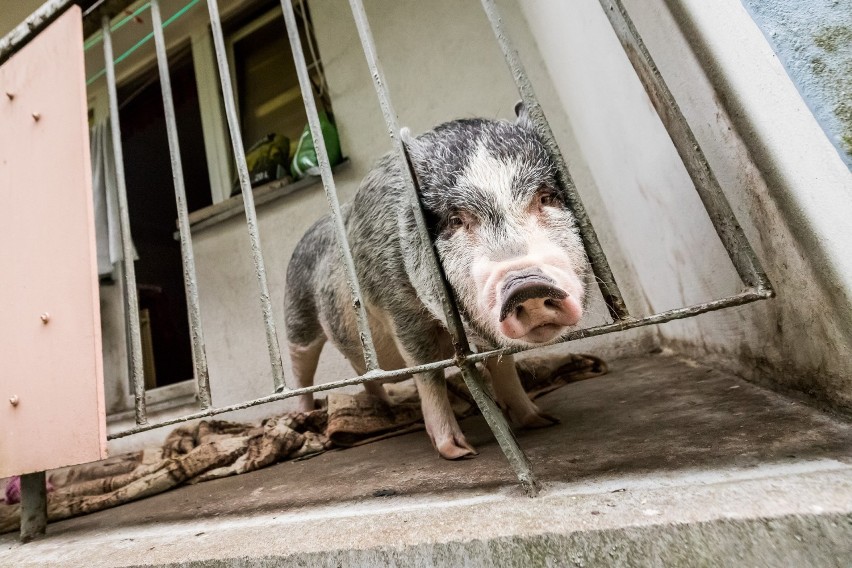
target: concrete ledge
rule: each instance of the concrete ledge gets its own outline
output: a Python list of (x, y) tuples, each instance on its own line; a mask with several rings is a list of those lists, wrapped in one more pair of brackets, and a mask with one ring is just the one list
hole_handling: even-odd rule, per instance
[(524, 537), (501, 537), (495, 539), (420, 545), (403, 548), (383, 547), (374, 549), (337, 551), (288, 556), (247, 557), (165, 564), (171, 568), (244, 566), (261, 568), (285, 566), (323, 567), (336, 568), (343, 566), (497, 566), (505, 568), (528, 568), (562, 566), (588, 567), (635, 566), (668, 568), (701, 566), (781, 566), (838, 567), (849, 566), (852, 559), (849, 549), (852, 520), (850, 515), (811, 516), (767, 519), (724, 521), (682, 525), (662, 525), (588, 533), (546, 534)]

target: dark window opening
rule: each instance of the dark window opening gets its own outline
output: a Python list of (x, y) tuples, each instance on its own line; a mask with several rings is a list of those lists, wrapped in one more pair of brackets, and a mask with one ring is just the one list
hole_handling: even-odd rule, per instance
[[(152, 68), (139, 79), (119, 88), (120, 118), (130, 220), (133, 239), (139, 257), (135, 265), (140, 308), (146, 388), (160, 387), (194, 378), (180, 246), (174, 236), (177, 214), (171, 165), (160, 84), (156, 68)], [(193, 64), (190, 49), (169, 56), (170, 71), (188, 207), (192, 211), (210, 205), (212, 201), (203, 138), (200, 108)]]

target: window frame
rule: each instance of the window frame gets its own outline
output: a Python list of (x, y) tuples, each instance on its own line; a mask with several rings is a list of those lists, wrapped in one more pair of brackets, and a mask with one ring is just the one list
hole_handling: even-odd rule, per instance
[[(214, 44), (209, 22), (200, 22), (178, 37), (169, 38), (167, 50), (170, 54), (179, 49), (189, 49), (197, 87), (212, 204), (190, 212), (190, 216), (200, 216), (190, 225), (193, 232), (213, 226), (241, 213), (243, 206), (241, 197), (230, 197), (235, 167), (229, 130), (224, 110), (224, 97), (221, 88)], [(196, 396), (195, 377), (146, 390), (146, 398), (157, 411), (165, 411), (194, 403)], [(234, 43), (267, 25), (277, 17), (283, 17), (279, 7), (273, 7), (241, 25), (226, 36), (226, 51), (237, 110), (239, 118), (239, 92), (236, 86), (236, 68), (234, 58)], [(320, 183), (320, 178), (316, 177), (283, 184), (279, 179), (252, 189), (259, 206), (298, 192), (316, 188)], [(108, 422), (113, 423), (126, 419), (133, 410), (133, 396), (128, 377), (118, 376), (118, 402), (108, 413)], [(126, 84), (157, 73), (156, 55), (152, 53), (117, 75), (117, 85)], [(87, 95), (91, 118), (96, 120), (109, 115), (108, 96), (103, 88), (99, 87)], [(309, 64), (309, 69), (319, 66), (323, 84), (325, 80), (321, 59), (317, 53), (317, 59)], [(342, 162), (334, 166), (333, 171), (349, 167), (349, 160), (345, 158)], [(141, 6), (145, 0), (129, 3), (129, 8)], [(294, 97), (301, 97), (301, 91), (296, 87)], [(119, 349), (127, 358), (126, 349)], [(312, 36), (309, 41), (317, 42)]]

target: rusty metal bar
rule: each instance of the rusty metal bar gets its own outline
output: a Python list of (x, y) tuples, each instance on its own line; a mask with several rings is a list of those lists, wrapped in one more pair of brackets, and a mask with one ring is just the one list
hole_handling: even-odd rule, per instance
[[(457, 366), (459, 362), (455, 359), (447, 359), (421, 365), (388, 371), (381, 371), (376, 373), (292, 390), (219, 408), (215, 408), (192, 414), (134, 428), (108, 435), (108, 439), (115, 439), (166, 426), (257, 406), (308, 393), (320, 392), (358, 384), (377, 379), (390, 379), (412, 374), (437, 370)], [(585, 338), (683, 319), (709, 312), (742, 305), (772, 297), (772, 293), (768, 291), (751, 289), (736, 295), (696, 305), (674, 309), (641, 318), (622, 321), (574, 331), (557, 344)], [(503, 355), (535, 350), (544, 348), (538, 347), (506, 348), (471, 354), (464, 359), (464, 363), (474, 363)]]
[(428, 267), (437, 280), (437, 291), (443, 308), (447, 328), (450, 333), (464, 381), (526, 492), (532, 496), (538, 493), (539, 487), (528, 458), (518, 444), (501, 410), (485, 389), (481, 374), (474, 364), (468, 364), (463, 361), (471, 352), (458, 309), (448, 285), (426, 224), (419, 197), (416, 178), (410, 164), (408, 155), (401, 139), (398, 121), (385, 80), (368, 19), (361, 0), (350, 0), (350, 5), (379, 102), (398, 161), (404, 183), (408, 192), (421, 243), (424, 249)]
[(735, 216), (727, 199), (695, 136), (674, 97), (626, 11), (621, 0), (599, 0), (604, 11), (672, 141), (685, 167), (727, 253), (744, 284), (757, 289), (772, 292), (772, 286)]
[(122, 245), (122, 274), (124, 293), (124, 300), (128, 337), (128, 357), (129, 371), (133, 386), (136, 423), (142, 425), (147, 423), (144, 377), (139, 317), (139, 308), (137, 294), (134, 260), (134, 254), (128, 208), (117, 92), (109, 17), (104, 17), (102, 21), (103, 42), (108, 92), (112, 140), (117, 188), (120, 233)]
[(272, 370), (275, 392), (281, 392), (287, 389), (285, 383), (279, 343), (269, 292), (265, 266), (262, 253), (257, 217), (242, 138), (241, 129), (234, 100), (234, 95), (217, 0), (207, 0), (219, 74), (223, 95), (223, 101), (230, 133), (235, 162), (244, 203), (253, 261), (260, 290), (260, 298), (268, 349)]
[(293, 8), (291, 0), (281, 0), (282, 8), (289, 40), (314, 145), (320, 169), (323, 185), (328, 203), (332, 213), (336, 237), (345, 268), (353, 304), (357, 317), (359, 336), (368, 373), (380, 370), (362, 294), (343, 219), (319, 117), (315, 101)]
[(49, 0), (43, 4), (28, 17), (0, 40), (0, 66), (4, 63), (65, 12), (69, 8), (76, 3), (72, 0)]
[(473, 361), (466, 360), (459, 365), (462, 377), (471, 395), (516, 475), (525, 493), (530, 497), (538, 496), (541, 486), (533, 470), (530, 460), (519, 444), (503, 412), (488, 390), (482, 374)]
[(176, 201), (185, 288), (191, 337), (192, 351), (198, 395), (202, 408), (211, 408), (211, 397), (205, 344), (201, 322), (196, 271), (193, 251), (180, 148), (164, 35), (159, 0), (151, 0), (150, 6), (161, 87)]
[(47, 501), (46, 478), (45, 472), (41, 471), (20, 476), (21, 495), (20, 530), (20, 540), (25, 543), (46, 534), (47, 520)]
[(608, 261), (589, 218), (549, 124), (540, 105), (528, 76), (515, 48), (503, 25), (501, 17), (494, 0), (480, 0), (487, 16), (530, 118), (538, 134), (548, 149), (556, 167), (558, 180), (564, 191), (568, 204), (574, 215), (592, 269), (597, 278), (601, 294), (614, 319), (622, 321), (631, 317), (610, 268)]

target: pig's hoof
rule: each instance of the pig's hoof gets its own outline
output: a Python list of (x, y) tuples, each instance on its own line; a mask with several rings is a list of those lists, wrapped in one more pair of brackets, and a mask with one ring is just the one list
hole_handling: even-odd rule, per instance
[(451, 438), (436, 446), (439, 453), (443, 459), (454, 460), (473, 457), (479, 453), (465, 440), (463, 436), (458, 436)]
[(558, 418), (546, 413), (537, 410), (528, 414), (518, 421), (518, 424), (523, 428), (529, 429), (546, 427), (562, 423)]

